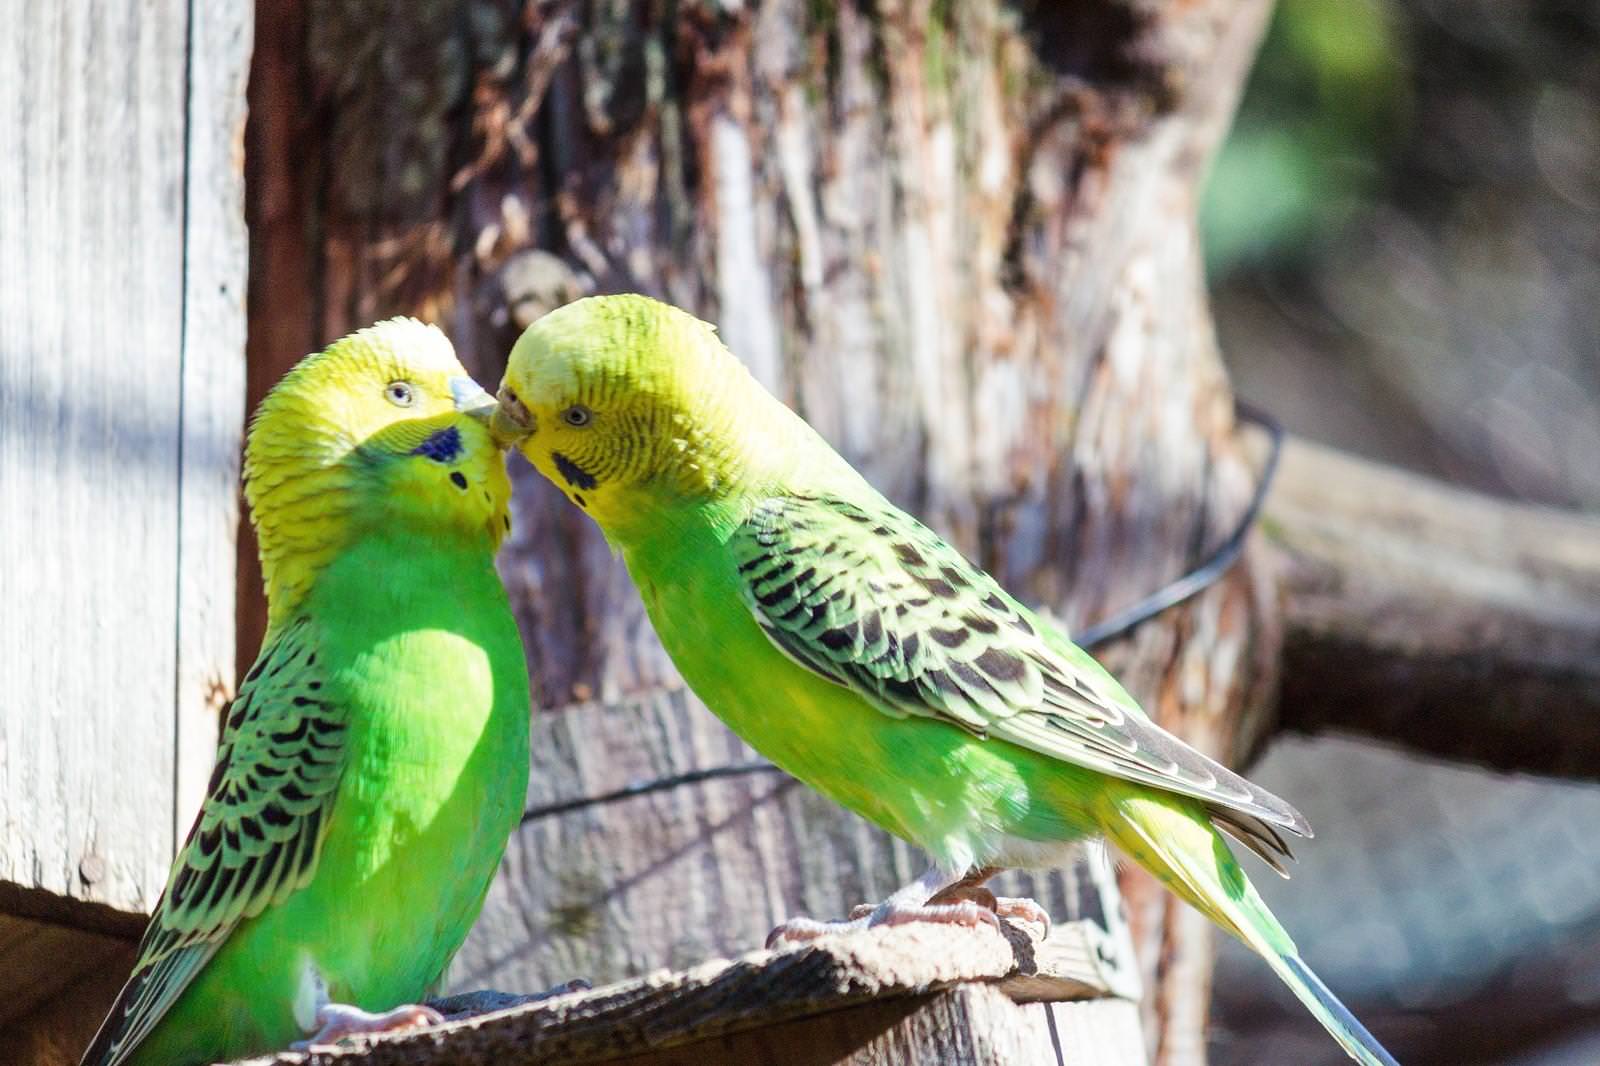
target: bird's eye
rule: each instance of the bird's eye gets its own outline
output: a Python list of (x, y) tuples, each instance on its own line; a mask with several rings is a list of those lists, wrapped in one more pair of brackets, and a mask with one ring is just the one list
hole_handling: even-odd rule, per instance
[(396, 406), (404, 408), (412, 406), (416, 400), (412, 384), (404, 381), (392, 381), (386, 387), (384, 393), (387, 400)]
[(560, 417), (564, 423), (575, 428), (583, 428), (591, 423), (593, 416), (591, 410), (582, 405), (572, 405), (561, 412)]

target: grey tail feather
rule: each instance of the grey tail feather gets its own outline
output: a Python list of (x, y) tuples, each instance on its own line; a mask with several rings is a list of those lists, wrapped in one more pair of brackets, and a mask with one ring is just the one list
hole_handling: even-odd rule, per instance
[(1212, 824), (1258, 856), (1281, 876), (1286, 879), (1290, 876), (1282, 860), (1293, 861), (1294, 857), (1283, 837), (1272, 825), (1262, 820), (1229, 808), (1213, 807), (1207, 811)]
[(1399, 1066), (1397, 1061), (1316, 975), (1297, 956), (1285, 953), (1279, 956), (1283, 963), (1298, 976), (1320, 1005), (1349, 1036), (1357, 1043), (1381, 1066)]

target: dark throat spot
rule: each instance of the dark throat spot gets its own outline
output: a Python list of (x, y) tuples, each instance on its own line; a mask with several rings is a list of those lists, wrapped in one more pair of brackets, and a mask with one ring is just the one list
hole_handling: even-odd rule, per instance
[(561, 453), (553, 451), (552, 458), (558, 471), (569, 485), (581, 490), (591, 491), (597, 486), (598, 482), (594, 475)]
[(452, 471), (450, 475), (450, 481), (454, 484), (461, 490), (465, 491), (468, 487), (468, 482), (464, 475), (459, 471)]

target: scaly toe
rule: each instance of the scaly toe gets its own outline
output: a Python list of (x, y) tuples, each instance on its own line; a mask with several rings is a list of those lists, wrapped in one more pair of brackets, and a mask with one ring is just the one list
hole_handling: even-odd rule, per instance
[(869, 927), (893, 926), (923, 922), (938, 924), (951, 924), (970, 928), (989, 927), (997, 933), (1001, 931), (999, 920), (994, 911), (970, 901), (952, 903), (930, 904), (919, 906), (880, 907), (869, 920)]
[(798, 917), (786, 920), (770, 932), (764, 945), (768, 949), (777, 949), (790, 945), (808, 942), (824, 936), (847, 932), (866, 927), (866, 922), (859, 919), (844, 921), (822, 921), (810, 918)]
[(406, 1004), (381, 1013), (373, 1013), (348, 1004), (328, 1003), (317, 1009), (316, 1020), (321, 1028), (305, 1040), (291, 1044), (291, 1050), (304, 1051), (319, 1045), (330, 1045), (348, 1037), (358, 1035), (397, 1032), (440, 1024), (445, 1021), (443, 1015), (433, 1008), (418, 1004)]

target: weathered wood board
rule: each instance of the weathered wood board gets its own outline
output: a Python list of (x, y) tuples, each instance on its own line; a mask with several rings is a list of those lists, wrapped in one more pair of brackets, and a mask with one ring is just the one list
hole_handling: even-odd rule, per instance
[(0, 1033), (0, 1062), (17, 1066), (75, 1066), (135, 960), (136, 946), (132, 939), (0, 914)]
[(252, 5), (75, 1), (14, 6), (0, 41), (0, 361), (0, 635), (0, 884), (5, 902), (71, 924), (84, 901), (136, 914), (154, 903), (213, 756), (217, 707), (232, 689), (233, 547), (237, 518), (237, 454), (242, 427), (244, 240), (240, 135)]
[(379, 1064), (488, 1063), (522, 1066), (550, 1063), (694, 1064), (720, 1066), (737, 1064), (963, 1066), (968, 1064), (1137, 1066), (1145, 1061), (1136, 1004), (1110, 993), (1117, 978), (1097, 952), (1098, 930), (1082, 922), (1057, 927), (1047, 938), (1038, 926), (1004, 924), (1004, 938), (991, 931), (918, 924), (829, 937), (787, 951), (753, 951), (735, 959), (714, 959), (679, 972), (659, 971), (615, 985), (545, 998), (475, 992), (435, 1003), (452, 1023), (424, 1032), (254, 1060), (255, 1066), (322, 1066), (351, 1061)]
[[(774, 925), (792, 915), (843, 916), (859, 902), (880, 899), (924, 870), (922, 855), (783, 774), (763, 773), (692, 784), (527, 822), (515, 836), (481, 917), (452, 968), (450, 987), (535, 990), (581, 976), (597, 983), (634, 977), (663, 966), (679, 968), (757, 948)], [(675, 774), (757, 759), (756, 754), (682, 688), (639, 699), (535, 716), (529, 808), (609, 791)], [(998, 878), (994, 885), (1008, 894), (1035, 896), (1056, 918), (1103, 916), (1085, 913), (1084, 902), (1100, 898), (1076, 869)], [(1118, 992), (1137, 999), (1138, 983), (1126, 929), (1116, 913), (1102, 927), (1096, 947)], [(1091, 862), (1084, 869), (1110, 877), (1105, 865)]]

